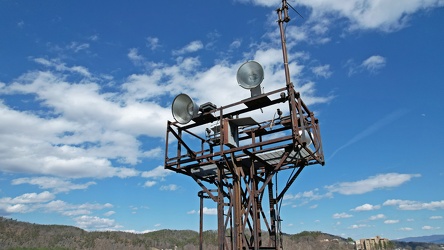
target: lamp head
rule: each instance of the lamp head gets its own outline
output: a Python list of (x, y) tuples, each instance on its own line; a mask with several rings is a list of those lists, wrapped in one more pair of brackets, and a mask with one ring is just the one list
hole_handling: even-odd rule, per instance
[(246, 89), (252, 89), (257, 87), (260, 85), (264, 78), (264, 73), (263, 69), (261, 65), (255, 61), (250, 61), (246, 62), (240, 66), (237, 72), (237, 78), (238, 84), (242, 87)]
[(172, 104), (172, 114), (175, 120), (181, 124), (185, 124), (189, 122), (194, 118), (197, 117), (199, 111), (199, 107), (188, 95), (184, 94), (180, 94), (175, 97), (175, 98)]

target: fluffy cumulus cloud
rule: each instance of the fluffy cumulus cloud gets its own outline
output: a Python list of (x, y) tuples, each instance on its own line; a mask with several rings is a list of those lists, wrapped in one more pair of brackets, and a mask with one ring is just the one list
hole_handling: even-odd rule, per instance
[(334, 193), (339, 193), (345, 195), (363, 194), (369, 192), (376, 190), (381, 189), (391, 188), (399, 186), (415, 177), (420, 177), (420, 174), (407, 174), (391, 173), (386, 174), (382, 174), (370, 177), (366, 179), (353, 182), (344, 182), (325, 187), (331, 192)]
[(34, 211), (48, 213), (56, 213), (65, 216), (72, 217), (82, 215), (88, 215), (98, 210), (109, 209), (113, 207), (113, 205), (109, 203), (102, 204), (96, 203), (71, 204), (61, 200), (56, 200), (55, 194), (48, 191), (46, 191), (39, 193), (27, 193), (14, 197), (6, 197), (0, 198), (0, 215), (6, 215), (16, 213), (29, 213)]
[[(166, 176), (167, 176), (173, 173), (172, 171), (168, 170), (166, 170), (163, 166), (159, 166), (151, 170), (142, 172), (141, 176), (150, 179), (145, 182), (144, 187), (151, 187), (157, 184), (157, 181), (164, 181)], [(170, 186), (164, 186), (163, 185), (162, 190), (169, 190), (173, 191), (177, 189), (177, 186), (173, 185), (172, 187)]]
[(322, 66), (318, 66), (311, 68), (311, 69), (314, 74), (319, 77), (328, 78), (332, 75), (332, 73), (330, 69), (330, 65), (320, 65)]
[(375, 55), (368, 58), (362, 62), (361, 66), (371, 72), (375, 72), (384, 67), (386, 63), (386, 59), (383, 57), (379, 55)]
[(347, 228), (352, 229), (356, 229), (369, 227), (369, 225), (365, 224), (354, 224), (349, 227)]
[(386, 220), (385, 219), (384, 224), (395, 224), (399, 223), (399, 220)]
[(339, 18), (343, 18), (348, 20), (350, 29), (377, 29), (385, 31), (389, 31), (398, 30), (408, 24), (408, 21), (412, 14), (416, 12), (442, 6), (444, 6), (444, 2), (441, 0), (417, 0), (395, 1), (373, 1), (351, 0), (342, 1), (326, 0), (318, 0), (314, 1), (310, 0), (303, 0), (298, 1), (298, 5), (307, 7), (312, 10), (312, 19), (328, 16)]
[(175, 191), (179, 189), (179, 186), (178, 186), (174, 184), (170, 184), (168, 185), (162, 185), (160, 188), (161, 191)]
[[(349, 31), (360, 30), (378, 30), (386, 32), (392, 32), (406, 27), (414, 14), (422, 11), (426, 11), (430, 9), (444, 6), (444, 1), (440, 0), (416, 0), (394, 1), (380, 1), (346, 0), (340, 1), (330, 0), (302, 0), (295, 3), (288, 1), (298, 12), (302, 12), (304, 18), (308, 20), (304, 26), (298, 29), (298, 32), (289, 31), (290, 35), (297, 35), (300, 39), (296, 40), (304, 40), (311, 39), (306, 35), (308, 31), (313, 35), (326, 34), (330, 28), (330, 24), (335, 23), (336, 26), (341, 23), (345, 25), (344, 29)], [(239, 2), (277, 8), (281, 6), (281, 1), (255, 0), (236, 0)], [(328, 37), (322, 36), (317, 41), (321, 43), (330, 41)], [(289, 12), (291, 17), (295, 17), (299, 15), (291, 10)], [(304, 8), (309, 9), (306, 12)]]
[[(290, 204), (294, 201), (299, 201), (301, 205), (306, 205), (313, 201), (334, 197), (334, 194), (351, 195), (359, 195), (378, 190), (398, 187), (416, 177), (420, 177), (422, 175), (416, 174), (386, 173), (388, 174), (381, 174), (369, 177), (365, 179), (356, 181), (335, 183), (336, 184), (324, 186), (324, 190), (317, 188), (313, 190), (301, 192), (294, 194), (289, 193), (284, 196), (284, 200), (287, 201), (286, 205)], [(414, 210), (419, 204), (410, 201), (394, 200), (388, 200), (382, 205), (387, 206), (397, 206), (401, 209), (406, 209)], [(372, 211), (381, 209), (381, 205), (374, 205), (366, 203), (349, 210), (355, 212)], [(427, 206), (423, 205), (429, 209), (442, 207), (440, 202), (433, 202)], [(336, 217), (346, 216), (349, 214), (343, 213), (338, 213), (333, 216)], [(294, 208), (300, 205), (293, 205)]]
[(14, 198), (7, 197), (3, 198), (0, 199), (0, 203), (7, 204), (24, 204), (37, 203), (46, 202), (50, 200), (54, 199), (55, 196), (51, 193), (47, 191), (45, 191), (41, 193), (26, 193), (22, 195), (18, 196)]
[(191, 42), (184, 47), (178, 50), (174, 51), (173, 50), (173, 55), (181, 55), (189, 53), (195, 52), (203, 48), (204, 47), (202, 42), (196, 40)]
[(368, 204), (364, 204), (353, 209), (351, 210), (354, 211), (370, 211), (380, 209), (381, 206), (379, 205), (373, 205), (366, 203)]
[(386, 218), (387, 217), (383, 214), (376, 214), (378, 215), (374, 215), (369, 218), (369, 220), (378, 220)]
[(332, 218), (337, 219), (341, 219), (353, 217), (353, 215), (345, 213), (337, 213), (333, 214)]
[(422, 229), (425, 230), (435, 230), (440, 229), (440, 227), (436, 227), (425, 225), (427, 226), (423, 226)]
[[(203, 207), (203, 214), (206, 215), (217, 215), (217, 208), (213, 208)], [(190, 211), (188, 211), (187, 214), (196, 214), (200, 213), (200, 211), (192, 210)]]
[(140, 150), (141, 142), (136, 138), (141, 135), (162, 138), (164, 131), (164, 122), (155, 122), (160, 120), (165, 121), (170, 117), (167, 109), (151, 102), (135, 102), (129, 99), (124, 100), (117, 98), (116, 93), (107, 93), (102, 91), (99, 83), (87, 81), (73, 82), (66, 80), (66, 76), (49, 71), (35, 71), (23, 75), (14, 82), (0, 89), (0, 93), (6, 96), (21, 95), (28, 95), (35, 96), (34, 103), (34, 110), (24, 110), (16, 109), (6, 105), (7, 100), (0, 102), (0, 113), (2, 120), (0, 127), (0, 166), (3, 171), (32, 173), (74, 178), (83, 177), (95, 177), (100, 178), (117, 176), (122, 178), (139, 175), (138, 171), (130, 167), (118, 167), (113, 165), (112, 160), (121, 162), (128, 166), (136, 164), (143, 158), (152, 157), (157, 157), (161, 152), (159, 147), (154, 147), (145, 151)]
[(28, 184), (32, 185), (36, 185), (42, 189), (51, 189), (53, 193), (66, 192), (73, 190), (87, 189), (90, 185), (94, 185), (97, 183), (91, 181), (86, 183), (78, 184), (74, 183), (71, 181), (63, 178), (51, 177), (33, 177), (31, 178), (20, 178), (12, 180), (12, 185)]
[(427, 202), (423, 202), (407, 200), (391, 199), (392, 200), (388, 200), (383, 203), (384, 206), (394, 206), (401, 210), (431, 210), (444, 209), (444, 200), (438, 201)]
[(97, 230), (108, 231), (117, 230), (122, 227), (122, 226), (116, 223), (115, 220), (107, 218), (102, 218), (95, 216), (94, 216), (83, 215), (78, 217), (74, 218), (75, 222), (76, 222), (77, 226), (86, 229), (93, 229)]

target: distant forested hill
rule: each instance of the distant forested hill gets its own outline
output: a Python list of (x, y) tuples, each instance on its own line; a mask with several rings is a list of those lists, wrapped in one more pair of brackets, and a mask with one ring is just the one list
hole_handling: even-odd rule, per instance
[[(102, 249), (106, 250), (137, 249), (151, 250), (166, 249), (189, 250), (195, 250), (199, 249), (199, 236), (197, 232), (189, 230), (161, 230), (143, 234), (138, 234), (116, 231), (96, 232), (89, 232), (72, 226), (50, 225), (41, 225), (17, 221), (0, 217), (0, 249), (40, 249)], [(298, 234), (290, 235), (284, 234), (282, 238), (283, 245), (285, 250), (350, 250), (354, 249), (353, 239), (346, 239), (336, 236), (320, 232), (311, 232), (305, 231)], [(217, 250), (217, 231), (204, 231), (204, 242), (203, 250)], [(262, 242), (268, 242), (267, 234), (263, 232)]]

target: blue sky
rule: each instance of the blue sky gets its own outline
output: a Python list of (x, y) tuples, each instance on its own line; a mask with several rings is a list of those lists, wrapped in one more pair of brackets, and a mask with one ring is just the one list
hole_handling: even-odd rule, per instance
[[(256, 60), (264, 66), (265, 79), (262, 85), (267, 92), (285, 85), (276, 11), (281, 2), (260, 0), (160, 1), (16, 1), (7, 0), (0, 3), (0, 182), (0, 215), (32, 223), (73, 225), (88, 230), (115, 230), (142, 232), (163, 229), (198, 229), (199, 187), (192, 179), (163, 169), (166, 122), (172, 119), (170, 104), (178, 93), (187, 93), (200, 104), (209, 101), (221, 106), (249, 97), (249, 93), (238, 88), (235, 77), (238, 67), (247, 60)], [(290, 9), (291, 20), (286, 27), (291, 77), (302, 97), (320, 120), (326, 165), (307, 167), (288, 191), (282, 206), (282, 231), (293, 234), (306, 230), (314, 230), (357, 239), (379, 235), (390, 239), (444, 233), (444, 176), (443, 163), (444, 134), (441, 130), (444, 123), (442, 94), (444, 90), (444, 0), (370, 1), (300, 0), (289, 2), (304, 18)], [(205, 201), (205, 229), (216, 229), (215, 203)]]

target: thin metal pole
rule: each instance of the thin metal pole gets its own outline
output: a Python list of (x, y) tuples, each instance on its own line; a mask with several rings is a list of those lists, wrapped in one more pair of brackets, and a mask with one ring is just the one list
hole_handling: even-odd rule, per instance
[(241, 207), (242, 207), (241, 195), (240, 176), (240, 169), (236, 166), (234, 166), (236, 172), (233, 178), (233, 182), (234, 204), (234, 221), (235, 225), (234, 226), (235, 230), (234, 241), (234, 245), (236, 250), (242, 250), (243, 234), (242, 230), (243, 228)]
[[(283, 24), (283, 22), (287, 22), (291, 19), (288, 16), (288, 7), (287, 2), (286, 0), (282, 0), (282, 7), (277, 10), (278, 14), (278, 22), (280, 30), (282, 49), (284, 66), (286, 81), (287, 86), (291, 84), (290, 78), (290, 74), (288, 64), (288, 60), (285, 35)], [(284, 12), (284, 17), (282, 20), (282, 12)]]
[(224, 172), (222, 164), (217, 164), (218, 166), (217, 174), (218, 184), (217, 214), (218, 216), (218, 238), (219, 250), (224, 250), (225, 235), (224, 216), (224, 204), (223, 183), (223, 176)]
[(199, 250), (203, 250), (203, 199), (204, 199), (203, 195), (203, 191), (199, 191), (198, 194), (198, 195), (200, 198), (200, 217), (199, 234)]
[(273, 184), (274, 183), (270, 182), (266, 185), (268, 186), (269, 200), (270, 220), (271, 228), (270, 237), (272, 245), (276, 250), (278, 245), (278, 240), (276, 226), (276, 210), (275, 205), (276, 205), (273, 193)]
[(259, 248), (261, 244), (261, 236), (260, 215), (258, 211), (258, 209), (260, 206), (258, 197), (259, 193), (258, 192), (258, 188), (256, 176), (257, 176), (256, 167), (255, 169), (254, 164), (252, 161), (252, 165), (250, 168), (250, 178), (251, 190), (250, 199), (252, 199), (252, 207), (253, 205), (252, 218), (253, 222), (254, 248), (255, 250), (259, 249)]
[(290, 21), (290, 17), (288, 15), (288, 5), (286, 0), (282, 0), (282, 7), (277, 10), (278, 14), (278, 22), (280, 31), (282, 48), (284, 67), (286, 82), (287, 90), (289, 97), (289, 104), (290, 114), (292, 122), (292, 131), (293, 139), (295, 143), (300, 139), (297, 112), (298, 114), (298, 109), (296, 109), (297, 104), (295, 100), (296, 95), (294, 89), (293, 83), (291, 82), (290, 75), (288, 59), (288, 54), (286, 45), (286, 41), (284, 27), (283, 22), (287, 23)]

